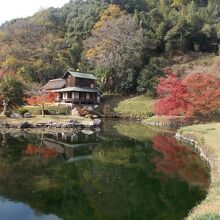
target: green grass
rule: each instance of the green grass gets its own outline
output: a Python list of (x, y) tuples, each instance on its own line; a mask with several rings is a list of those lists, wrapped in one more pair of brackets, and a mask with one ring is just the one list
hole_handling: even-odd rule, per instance
[(192, 219), (194, 220), (220, 220), (220, 215), (216, 214), (205, 214), (207, 215), (199, 216)]
[(152, 98), (143, 95), (133, 98), (129, 98), (122, 101), (118, 104), (118, 106), (113, 109), (117, 112), (127, 114), (147, 115), (151, 112), (153, 111), (153, 107), (154, 101)]
[(196, 140), (200, 147), (203, 153), (208, 159), (211, 164), (211, 182), (206, 199), (199, 205), (193, 209), (187, 219), (192, 220), (220, 220), (220, 162), (220, 123), (207, 123), (209, 124), (204, 124), (189, 126), (181, 128), (178, 132), (182, 134), (185, 137)]
[(152, 116), (153, 112), (153, 110), (154, 100), (151, 98), (145, 95), (141, 95), (136, 97), (127, 97), (116, 95), (109, 95), (103, 97), (103, 101), (101, 105), (101, 106), (108, 105), (109, 105), (111, 109), (122, 116), (127, 117), (145, 117)]

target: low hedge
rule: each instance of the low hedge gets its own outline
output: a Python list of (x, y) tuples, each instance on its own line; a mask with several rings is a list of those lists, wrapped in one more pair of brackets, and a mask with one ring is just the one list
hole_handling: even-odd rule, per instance
[[(66, 106), (62, 106), (48, 105), (49, 106), (45, 106), (45, 115), (69, 115), (71, 114), (71, 110), (70, 108)], [(33, 115), (41, 115), (42, 111), (40, 106), (23, 106), (25, 107), (21, 107), (15, 111), (19, 113), (22, 115), (23, 115), (27, 112), (29, 112)]]

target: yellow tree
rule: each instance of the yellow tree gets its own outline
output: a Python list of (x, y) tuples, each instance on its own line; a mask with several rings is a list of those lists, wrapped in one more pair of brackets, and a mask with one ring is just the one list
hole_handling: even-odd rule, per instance
[[(92, 33), (97, 36), (101, 30), (103, 26), (104, 26), (109, 22), (114, 19), (117, 19), (127, 14), (127, 12), (121, 9), (120, 6), (112, 4), (110, 4), (106, 10), (101, 14), (99, 21), (96, 22), (93, 28)], [(103, 56), (103, 52), (107, 46), (111, 45), (111, 40), (108, 38), (104, 39), (100, 39), (100, 41), (96, 41), (98, 42), (86, 51), (86, 58), (89, 59)]]
[(175, 0), (171, 1), (173, 2), (171, 6), (178, 9), (180, 12), (181, 8), (182, 10), (185, 4), (185, 0)]
[(119, 5), (110, 4), (106, 10), (101, 14), (100, 19), (95, 25), (94, 24), (93, 31), (96, 32), (100, 30), (100, 29), (105, 23), (106, 22), (115, 18), (117, 18), (121, 17), (121, 16), (126, 14), (126, 11), (122, 10)]

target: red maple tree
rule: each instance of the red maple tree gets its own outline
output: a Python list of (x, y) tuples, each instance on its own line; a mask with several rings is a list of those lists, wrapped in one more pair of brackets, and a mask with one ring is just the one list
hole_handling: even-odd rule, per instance
[(49, 158), (57, 156), (58, 153), (57, 153), (55, 149), (46, 148), (42, 148), (37, 146), (31, 145), (33, 144), (28, 144), (27, 148), (25, 149), (24, 153), (31, 156), (32, 155), (40, 154), (41, 155), (45, 157), (45, 158)]
[(41, 93), (40, 95), (34, 96), (27, 98), (25, 98), (25, 102), (27, 102), (29, 106), (30, 105), (40, 106), (42, 110), (42, 115), (44, 118), (44, 114), (45, 104), (47, 103), (51, 103), (55, 102), (56, 98), (57, 98), (57, 94), (52, 92), (47, 92), (49, 93), (43, 93), (45, 94)]
[(220, 106), (220, 79), (213, 75), (204, 73), (192, 73), (188, 75), (182, 80), (177, 78), (176, 74), (169, 70), (166, 70), (167, 75), (166, 78), (161, 78), (159, 83), (157, 87), (157, 91), (159, 98), (155, 104), (155, 113), (158, 115), (174, 115), (197, 116), (209, 116), (213, 114)]
[(220, 79), (215, 76), (210, 74), (198, 73), (191, 73), (183, 79), (183, 84), (187, 87), (187, 91), (184, 96), (185, 101), (189, 104), (186, 113), (187, 116), (198, 115), (207, 116), (211, 116), (219, 107), (220, 109)]
[(188, 103), (184, 100), (186, 99), (183, 98), (187, 91), (186, 85), (183, 84), (181, 80), (177, 78), (176, 74), (170, 70), (166, 69), (165, 71), (167, 75), (164, 77), (160, 78), (160, 81), (157, 87), (157, 94), (158, 94), (160, 98), (156, 101), (155, 106), (155, 113), (158, 115), (183, 115), (188, 107)]
[(152, 160), (155, 166), (155, 171), (159, 173), (163, 173), (167, 177), (171, 177), (174, 175), (178, 176), (189, 183), (198, 185), (202, 186), (206, 186), (209, 184), (209, 180), (202, 164), (203, 164), (196, 154), (191, 148), (187, 148), (185, 145), (178, 143), (174, 137), (161, 134), (157, 134), (153, 139), (153, 149), (159, 153), (159, 155), (156, 155)]

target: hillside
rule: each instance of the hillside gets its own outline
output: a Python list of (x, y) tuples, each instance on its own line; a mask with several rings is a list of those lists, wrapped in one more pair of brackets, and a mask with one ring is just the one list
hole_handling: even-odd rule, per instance
[[(53, 78), (61, 77), (64, 71), (69, 68), (82, 71), (94, 73), (98, 78), (98, 86), (104, 92), (128, 95), (139, 93), (146, 93), (155, 96), (155, 88), (159, 77), (163, 75), (162, 67), (170, 65), (169, 60), (179, 54), (197, 54), (210, 53), (219, 54), (219, 25), (220, 9), (217, 1), (197, 0), (170, 1), (134, 0), (90, 0), (86, 1), (80, 0), (75, 0), (69, 2), (61, 8), (51, 8), (42, 10), (30, 17), (23, 19), (15, 19), (4, 24), (0, 28), (0, 68), (7, 73), (16, 72), (20, 80), (28, 85), (32, 82), (44, 83)], [(219, 61), (214, 61), (211, 71), (216, 71)], [(202, 65), (195, 70), (207, 71)], [(189, 67), (185, 66), (185, 71), (190, 71)], [(188, 63), (194, 69), (194, 63)]]
[(180, 74), (188, 74), (193, 72), (197, 72), (213, 74), (220, 77), (220, 56), (216, 56), (211, 54), (201, 55), (197, 55), (187, 54), (183, 56), (173, 57), (173, 64), (171, 67), (174, 71)]
[(100, 106), (99, 108), (101, 113), (105, 115), (107, 117), (112, 116), (112, 114), (125, 118), (127, 117), (132, 118), (136, 118), (147, 117), (152, 116), (154, 100), (146, 95), (142, 95), (134, 97), (129, 97), (118, 95), (104, 95)]

